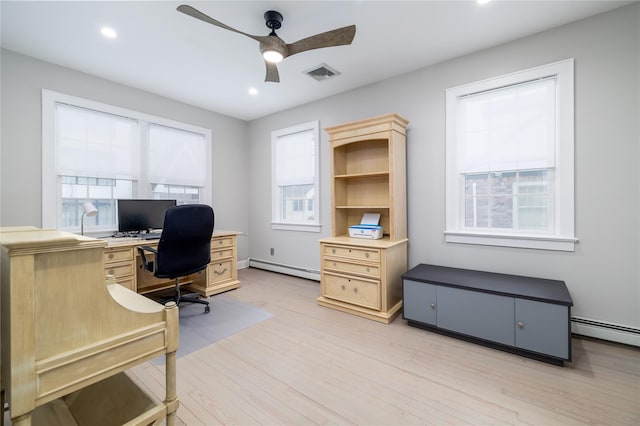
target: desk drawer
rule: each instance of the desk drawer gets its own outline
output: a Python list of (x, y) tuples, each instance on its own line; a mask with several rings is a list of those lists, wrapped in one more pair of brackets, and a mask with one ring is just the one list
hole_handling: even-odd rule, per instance
[(231, 279), (233, 275), (232, 264), (231, 260), (221, 262), (213, 263), (209, 263), (209, 284), (215, 284), (227, 280)]
[(211, 262), (214, 262), (221, 259), (231, 258), (233, 255), (233, 250), (234, 249), (230, 248), (228, 249), (216, 250), (212, 250), (211, 253)]
[(212, 239), (211, 244), (211, 249), (214, 250), (224, 247), (232, 247), (233, 245), (233, 237), (217, 237)]
[(357, 260), (364, 260), (374, 262), (380, 262), (380, 249), (373, 249), (351, 246), (329, 245), (323, 245), (323, 254), (326, 256), (334, 256), (347, 258)]
[(355, 274), (368, 276), (378, 278), (380, 277), (380, 269), (379, 264), (367, 264), (355, 263), (333, 259), (325, 258), (323, 260), (323, 268), (327, 270), (332, 270), (338, 272), (342, 272), (350, 274)]
[(117, 278), (127, 276), (133, 276), (134, 272), (133, 262), (126, 262), (128, 263), (110, 264), (105, 265), (105, 275), (113, 275)]
[(379, 281), (362, 279), (328, 273), (323, 273), (324, 287), (324, 296), (330, 298), (376, 310), (380, 310), (380, 285)]
[(133, 261), (133, 249), (126, 247), (121, 248), (109, 248), (105, 249), (104, 254), (104, 261), (105, 265), (116, 262), (129, 261)]

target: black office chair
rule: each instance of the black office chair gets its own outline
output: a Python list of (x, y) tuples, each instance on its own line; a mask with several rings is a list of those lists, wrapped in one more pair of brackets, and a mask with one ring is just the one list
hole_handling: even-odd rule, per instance
[[(214, 226), (214, 212), (210, 206), (197, 204), (183, 205), (168, 208), (165, 214), (164, 226), (156, 249), (148, 246), (138, 246), (143, 263), (141, 267), (150, 272), (157, 278), (168, 278), (175, 279), (175, 294), (161, 301), (162, 304), (172, 300), (178, 305), (185, 302), (205, 304), (205, 313), (210, 312), (209, 301), (198, 299), (199, 295), (195, 294), (196, 297), (182, 297), (180, 290), (179, 278), (204, 270), (210, 262), (210, 243)], [(144, 252), (152, 252), (155, 256), (155, 260), (148, 260)]]

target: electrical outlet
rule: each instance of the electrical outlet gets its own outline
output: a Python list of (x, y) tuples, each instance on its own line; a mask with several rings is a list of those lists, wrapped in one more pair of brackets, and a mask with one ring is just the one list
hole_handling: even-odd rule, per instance
[(270, 248), (270, 255), (272, 255), (272, 257), (275, 253), (275, 249), (274, 248)]

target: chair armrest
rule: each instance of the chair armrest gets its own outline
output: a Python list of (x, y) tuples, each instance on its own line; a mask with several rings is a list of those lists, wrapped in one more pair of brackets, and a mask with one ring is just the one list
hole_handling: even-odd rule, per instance
[(153, 272), (154, 266), (154, 262), (149, 262), (146, 257), (145, 252), (146, 251), (156, 254), (159, 252), (155, 249), (149, 246), (138, 246), (137, 248), (139, 252), (142, 259), (142, 265), (144, 269)]

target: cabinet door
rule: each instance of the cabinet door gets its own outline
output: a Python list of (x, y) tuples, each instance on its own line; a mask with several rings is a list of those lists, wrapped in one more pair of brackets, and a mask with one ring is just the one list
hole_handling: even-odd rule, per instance
[(516, 347), (561, 358), (566, 360), (570, 359), (569, 354), (569, 308), (565, 306), (522, 299), (516, 299), (515, 303), (516, 321)]
[(487, 340), (513, 346), (515, 342), (514, 319), (514, 298), (485, 293), (470, 291), (447, 287), (437, 287), (437, 326), (444, 329)]
[(403, 280), (403, 316), (405, 319), (412, 320), (436, 326), (436, 285), (424, 283), (410, 280)]

